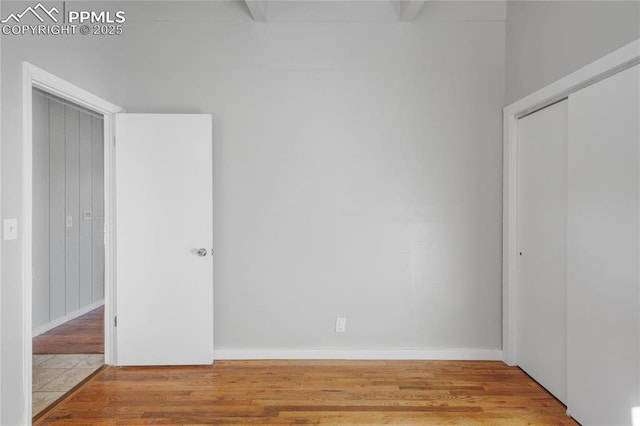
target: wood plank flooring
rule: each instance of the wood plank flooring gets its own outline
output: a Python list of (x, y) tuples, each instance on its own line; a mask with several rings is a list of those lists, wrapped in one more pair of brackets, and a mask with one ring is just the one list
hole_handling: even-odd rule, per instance
[(86, 314), (61, 325), (47, 332), (33, 338), (33, 354), (100, 354), (104, 353), (104, 305)]
[(98, 424), (121, 425), (152, 424), (240, 424), (245, 425), (308, 424), (513, 425), (576, 425), (575, 421), (565, 415), (565, 407), (518, 368), (506, 366), (503, 362), (461, 361), (216, 361), (213, 366), (179, 367), (109, 367), (100, 372), (35, 424)]

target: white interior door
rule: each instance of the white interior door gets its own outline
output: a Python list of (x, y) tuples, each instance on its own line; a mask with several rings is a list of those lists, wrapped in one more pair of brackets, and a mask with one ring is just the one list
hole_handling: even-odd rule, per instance
[(121, 114), (116, 116), (116, 134), (117, 318), (117, 365), (184, 365), (209, 364), (213, 362), (213, 279), (212, 234), (212, 121), (209, 115)]
[(517, 268), (517, 328), (516, 353), (518, 365), (562, 401), (566, 403), (566, 261), (567, 229), (567, 156), (568, 122), (567, 100), (565, 100), (521, 119), (518, 123), (518, 242), (519, 252)]
[(640, 241), (639, 177), (640, 113), (640, 66), (636, 66), (577, 92), (569, 97), (569, 112), (568, 261), (568, 412), (583, 425), (630, 425), (632, 421), (631, 408), (640, 405)]

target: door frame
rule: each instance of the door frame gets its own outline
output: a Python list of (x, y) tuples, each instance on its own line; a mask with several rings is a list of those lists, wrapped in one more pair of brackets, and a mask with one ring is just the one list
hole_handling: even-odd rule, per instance
[(518, 241), (517, 236), (518, 217), (517, 212), (518, 142), (518, 119), (568, 97), (577, 91), (640, 63), (640, 38), (618, 49), (598, 60), (539, 90), (511, 104), (503, 109), (503, 290), (503, 361), (509, 365), (518, 365), (516, 345), (517, 326), (516, 322), (517, 262)]
[(115, 164), (114, 119), (115, 114), (125, 112), (124, 108), (117, 106), (81, 88), (27, 62), (23, 62), (22, 106), (23, 130), (23, 189), (22, 193), (23, 217), (22, 258), (23, 296), (23, 388), (25, 392), (25, 408), (28, 420), (32, 418), (32, 273), (33, 263), (32, 240), (33, 214), (32, 210), (33, 180), (32, 95), (33, 89), (37, 88), (51, 94), (102, 114), (104, 118), (104, 186), (105, 220), (105, 319), (104, 323), (105, 347), (105, 364), (115, 364), (115, 328), (112, 319), (116, 313), (115, 298), (116, 287), (115, 282)]

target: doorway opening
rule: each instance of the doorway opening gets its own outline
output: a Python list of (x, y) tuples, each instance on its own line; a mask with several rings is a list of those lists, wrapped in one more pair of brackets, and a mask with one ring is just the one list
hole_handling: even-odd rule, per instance
[(104, 365), (104, 145), (103, 115), (37, 89), (33, 89), (32, 104), (33, 199), (32, 206), (32, 328), (33, 332), (32, 403), (35, 418)]
[(115, 114), (125, 110), (28, 63), (23, 63), (23, 136), (24, 140), (23, 239), (23, 335), (24, 339), (23, 382), (25, 393), (25, 418), (30, 419), (50, 403), (57, 401), (105, 364), (115, 363), (114, 326), (109, 319), (115, 317), (114, 228), (113, 125)]

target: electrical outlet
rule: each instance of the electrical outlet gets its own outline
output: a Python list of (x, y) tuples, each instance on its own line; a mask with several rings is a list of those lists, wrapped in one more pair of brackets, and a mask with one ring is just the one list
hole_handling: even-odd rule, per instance
[(336, 322), (336, 326), (335, 331), (344, 333), (346, 330), (346, 318), (344, 317), (337, 317)]

